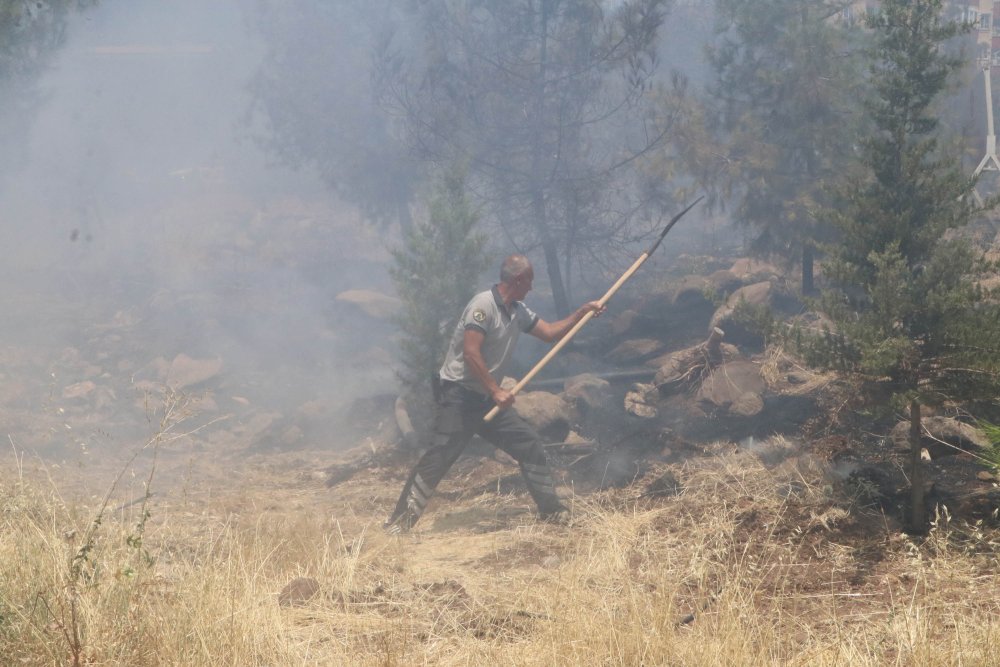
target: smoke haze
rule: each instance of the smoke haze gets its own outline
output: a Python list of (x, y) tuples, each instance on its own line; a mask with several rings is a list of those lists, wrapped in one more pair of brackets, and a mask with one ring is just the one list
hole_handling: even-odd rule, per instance
[[(350, 289), (388, 290), (383, 241), (361, 225), (357, 213), (334, 200), (314, 174), (271, 166), (254, 140), (247, 87), (263, 53), (239, 1), (107, 1), (71, 19), (65, 43), (38, 84), (43, 97), (25, 137), (6, 137), (0, 148), (0, 251), (7, 379), (19, 376), (16, 403), (26, 410), (62, 409), (77, 408), (81, 418), (98, 403), (110, 414), (143, 413), (132, 405), (135, 389), (167, 381), (177, 358), (197, 361), (190, 390), (208, 393), (209, 416), (234, 411), (285, 414), (310, 401), (332, 419), (358, 398), (394, 388), (387, 322), (335, 297)], [(37, 432), (27, 445), (57, 445), (59, 438)], [(221, 360), (221, 370), (200, 383), (196, 372), (210, 373)]]

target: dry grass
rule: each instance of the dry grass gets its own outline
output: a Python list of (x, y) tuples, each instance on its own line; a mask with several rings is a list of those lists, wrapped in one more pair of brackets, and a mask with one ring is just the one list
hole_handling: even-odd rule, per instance
[[(277, 466), (230, 471), (225, 482), (153, 505), (141, 545), (133, 539), (142, 516), (137, 506), (107, 513), (77, 574), (72, 567), (100, 500), (63, 501), (58, 483), (13, 467), (0, 478), (0, 650), (4, 664), (183, 665), (917, 665), (996, 665), (1000, 638), (1000, 596), (996, 535), (975, 526), (958, 527), (943, 514), (929, 537), (919, 542), (901, 535), (886, 518), (837, 496), (822, 464), (782, 439), (766, 443), (767, 453), (725, 452), (670, 468), (685, 486), (680, 496), (642, 500), (633, 488), (574, 498), (575, 524), (569, 528), (541, 525), (515, 510), (529, 506), (525, 495), (467, 494), (468, 478), (444, 487), (417, 531), (401, 538), (386, 537), (378, 527), (398, 489), (398, 471), (372, 471), (330, 491), (309, 479), (260, 472)], [(301, 606), (279, 606), (276, 594), (297, 576), (313, 577), (321, 593)], [(488, 529), (442, 528), (459, 514), (494, 517)], [(471, 472), (487, 479), (511, 471), (489, 462)]]
[[(761, 376), (769, 388), (787, 395), (819, 395), (834, 382), (838, 380), (838, 375), (831, 371), (824, 372), (808, 367), (795, 356), (788, 352), (782, 343), (768, 345), (761, 360)], [(786, 379), (789, 371), (793, 371), (802, 378), (799, 384), (789, 385)]]

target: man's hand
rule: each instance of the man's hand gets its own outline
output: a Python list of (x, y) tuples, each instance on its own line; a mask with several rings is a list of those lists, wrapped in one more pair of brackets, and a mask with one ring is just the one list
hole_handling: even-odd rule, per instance
[(550, 323), (540, 319), (529, 332), (533, 336), (547, 342), (553, 342), (559, 340), (564, 336), (589, 313), (593, 313), (593, 317), (598, 317), (607, 309), (597, 301), (591, 301), (582, 305), (567, 317), (554, 323)]
[(511, 392), (501, 387), (497, 387), (491, 394), (491, 398), (500, 410), (504, 410), (514, 404), (515, 400), (515, 395)]
[(606, 311), (606, 306), (599, 303), (599, 301), (591, 301), (582, 305), (581, 308), (584, 312), (592, 312), (594, 313), (593, 317), (598, 317)]

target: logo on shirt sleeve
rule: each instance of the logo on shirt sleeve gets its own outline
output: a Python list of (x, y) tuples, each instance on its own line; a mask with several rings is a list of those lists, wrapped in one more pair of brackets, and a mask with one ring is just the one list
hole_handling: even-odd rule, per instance
[(481, 309), (475, 309), (472, 314), (473, 319), (478, 323), (482, 323), (485, 320), (486, 316), (485, 312)]

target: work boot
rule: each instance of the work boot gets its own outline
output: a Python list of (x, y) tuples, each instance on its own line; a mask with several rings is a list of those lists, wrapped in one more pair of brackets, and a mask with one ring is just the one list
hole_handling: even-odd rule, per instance
[(394, 535), (408, 532), (416, 523), (422, 515), (426, 507), (428, 499), (433, 494), (433, 489), (426, 484), (419, 474), (414, 473), (411, 479), (405, 487), (394, 511), (384, 526), (386, 533)]
[(407, 533), (413, 526), (416, 522), (419, 516), (414, 514), (410, 509), (408, 509), (394, 519), (390, 517), (383, 526), (384, 532), (388, 535), (399, 535)]
[(544, 463), (521, 463), (521, 470), (530, 494), (535, 502), (540, 516), (544, 517), (558, 513), (566, 510), (555, 491), (555, 484), (550, 467)]
[(560, 526), (569, 526), (572, 521), (572, 516), (570, 511), (565, 508), (553, 511), (539, 513), (539, 520), (544, 523)]

